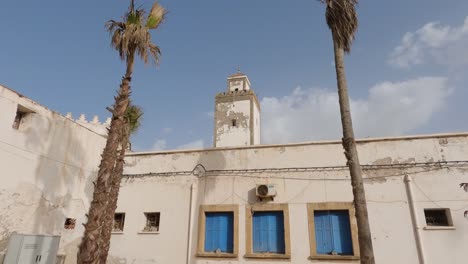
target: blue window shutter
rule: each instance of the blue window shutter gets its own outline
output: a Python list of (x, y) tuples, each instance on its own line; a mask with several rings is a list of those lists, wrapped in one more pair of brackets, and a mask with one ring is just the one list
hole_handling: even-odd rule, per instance
[(268, 232), (268, 224), (267, 217), (263, 216), (261, 212), (255, 212), (253, 216), (253, 248), (254, 252), (266, 252), (267, 250)]
[(353, 251), (349, 218), (349, 214), (347, 210), (334, 210), (330, 211), (314, 211), (315, 233), (317, 249), (317, 254), (330, 254), (333, 252), (340, 255), (353, 255)]
[(333, 230), (333, 237), (334, 249), (338, 254), (343, 255), (352, 255), (353, 253), (350, 226), (349, 218), (349, 214), (347, 210), (339, 210), (335, 211), (331, 211), (330, 214)]
[(285, 250), (284, 237), (284, 219), (282, 211), (273, 211), (269, 212), (265, 211), (255, 212), (253, 215), (253, 251), (259, 253), (265, 252), (276, 253), (284, 254)]
[(329, 211), (314, 211), (315, 232), (316, 246), (317, 254), (328, 254), (333, 251), (332, 240), (332, 229), (330, 220), (329, 215)]
[(233, 212), (208, 212), (204, 214), (206, 218), (205, 227), (205, 252), (215, 252), (218, 248), (221, 252), (228, 253), (233, 253)]

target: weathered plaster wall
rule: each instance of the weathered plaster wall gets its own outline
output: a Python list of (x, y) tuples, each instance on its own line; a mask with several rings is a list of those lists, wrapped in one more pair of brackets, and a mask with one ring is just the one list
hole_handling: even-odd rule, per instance
[[(0, 86), (0, 165), (2, 172), (0, 179), (0, 253), (7, 247), (8, 239), (12, 232), (32, 234), (61, 235), (60, 253), (67, 254), (66, 263), (76, 263), (76, 249), (83, 231), (82, 223), (86, 221), (85, 217), (92, 193), (92, 182), (96, 174), (96, 170), (105, 141), (105, 137), (85, 127), (22, 96), (7, 88)], [(11, 128), (16, 114), (18, 104), (34, 112), (26, 115), (18, 130)], [(67, 217), (77, 219), (75, 230), (64, 230), (64, 222)]]
[(252, 124), (253, 134), (253, 145), (257, 145), (261, 144), (261, 119), (260, 110), (258, 104), (255, 103), (255, 101), (252, 101), (253, 111), (253, 120)]
[[(272, 203), (288, 203), (290, 212), (291, 246), (292, 258), (281, 263), (344, 263), (329, 261), (309, 261), (309, 236), (306, 203), (317, 202), (350, 202), (353, 198), (340, 142), (319, 142), (314, 143), (268, 146), (255, 146), (231, 148), (219, 148), (196, 151), (173, 151), (154, 153), (137, 153), (128, 155), (125, 173), (129, 175), (124, 179), (118, 207), (118, 211), (127, 213), (124, 234), (115, 234), (112, 238), (111, 254), (118, 263), (271, 263), (271, 260), (254, 260), (245, 258), (245, 205), (258, 203), (255, 194), (255, 185), (262, 183), (276, 183), (278, 195)], [(420, 228), (425, 226), (423, 208), (450, 208), (455, 230), (421, 230), (426, 259), (426, 263), (466, 263), (465, 250), (468, 246), (468, 221), (463, 216), (463, 211), (468, 205), (468, 194), (458, 187), (460, 182), (468, 182), (467, 164), (445, 166), (438, 161), (468, 161), (468, 134), (433, 136), (367, 140), (359, 141), (358, 148), (362, 164), (366, 165), (364, 172), (371, 228), (377, 263), (419, 263), (403, 175), (409, 175), (413, 178), (414, 199)], [(239, 204), (239, 257), (232, 259), (214, 259), (195, 257), (198, 235), (198, 207), (207, 204)], [(143, 213), (147, 210), (157, 210), (161, 212), (161, 229), (159, 234), (138, 234), (144, 220)], [(197, 164), (202, 164), (207, 171), (203, 171)]]
[[(250, 145), (250, 130), (251, 106), (250, 100), (242, 100), (240, 101), (236, 101), (220, 103), (216, 103), (216, 109), (215, 113), (216, 117), (215, 128), (215, 147), (234, 146), (243, 146)], [(236, 126), (232, 126), (232, 120), (236, 120)]]

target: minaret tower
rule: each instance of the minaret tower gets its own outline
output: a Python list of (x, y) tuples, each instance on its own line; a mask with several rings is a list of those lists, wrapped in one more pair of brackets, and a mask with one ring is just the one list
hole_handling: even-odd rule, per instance
[(238, 70), (238, 72), (232, 75), (227, 78), (227, 91), (216, 95), (215, 102), (214, 147), (244, 146), (260, 144), (260, 106), (257, 97), (251, 87), (250, 81), (246, 75)]

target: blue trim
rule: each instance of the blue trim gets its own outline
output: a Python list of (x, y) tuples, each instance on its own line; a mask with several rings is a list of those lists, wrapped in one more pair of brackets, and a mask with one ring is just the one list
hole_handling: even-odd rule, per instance
[(282, 211), (258, 211), (253, 213), (253, 251), (256, 253), (272, 253), (285, 254), (284, 228), (284, 217)]
[(223, 253), (233, 253), (233, 223), (234, 221), (233, 212), (206, 212), (205, 215), (206, 220), (205, 225), (205, 252), (215, 252), (218, 250)]
[(328, 211), (314, 211), (315, 232), (316, 246), (317, 254), (328, 254), (349, 255), (353, 255), (351, 232), (348, 210), (332, 210)]

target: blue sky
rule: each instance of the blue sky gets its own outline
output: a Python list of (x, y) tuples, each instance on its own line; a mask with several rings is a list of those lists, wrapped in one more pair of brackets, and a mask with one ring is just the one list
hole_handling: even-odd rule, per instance
[[(315, 0), (276, 1), (256, 0), (221, 1), (217, 0), (166, 0), (161, 2), (170, 12), (164, 25), (153, 34), (153, 41), (161, 47), (162, 55), (159, 67), (145, 66), (138, 61), (133, 78), (133, 101), (144, 108), (145, 113), (141, 129), (133, 138), (133, 146), (140, 150), (167, 148), (211, 146), (213, 121), (210, 115), (214, 108), (214, 95), (226, 88), (225, 79), (239, 66), (249, 77), (262, 105), (263, 143), (274, 143), (339, 138), (340, 131), (335, 98), (335, 80), (331, 37), (324, 18), (324, 7)], [(351, 55), (346, 58), (347, 74), (358, 136), (363, 137), (464, 131), (468, 130), (466, 98), (468, 56), (464, 47), (468, 46), (468, 1), (460, 0), (395, 0), (391, 1), (361, 1), (358, 10), (360, 25)], [(1, 11), (0, 83), (21, 93), (56, 111), (63, 113), (72, 112), (76, 118), (81, 112), (89, 116), (98, 115), (102, 120), (109, 115), (104, 108), (111, 104), (125, 67), (109, 44), (109, 37), (104, 28), (106, 20), (120, 18), (128, 6), (128, 1), (118, 0), (82, 1), (44, 0), (3, 1)], [(148, 0), (141, 0), (136, 2), (150, 8), (152, 2)]]

